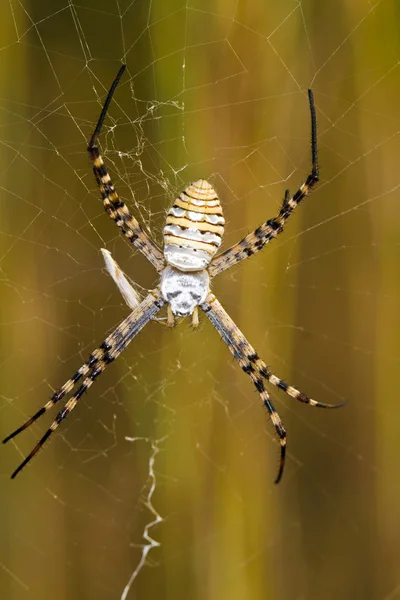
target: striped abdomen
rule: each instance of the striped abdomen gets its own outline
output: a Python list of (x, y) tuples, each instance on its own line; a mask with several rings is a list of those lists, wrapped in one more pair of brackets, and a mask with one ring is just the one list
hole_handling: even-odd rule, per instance
[(173, 206), (169, 210), (164, 231), (164, 253), (167, 263), (183, 271), (196, 271), (205, 269), (221, 245), (224, 231), (224, 220), (219, 199), (216, 192), (208, 181), (200, 179), (186, 188), (175, 201)]

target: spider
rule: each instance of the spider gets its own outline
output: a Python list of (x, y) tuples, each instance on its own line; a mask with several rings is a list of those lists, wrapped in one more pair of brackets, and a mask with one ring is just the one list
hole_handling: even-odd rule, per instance
[(275, 483), (279, 482), (284, 471), (286, 448), (286, 432), (265, 388), (264, 379), (300, 402), (322, 408), (338, 408), (344, 404), (326, 404), (317, 402), (276, 376), (258, 355), (210, 289), (210, 279), (256, 253), (283, 231), (285, 223), (294, 210), (319, 180), (316, 114), (312, 91), (308, 89), (308, 96), (311, 120), (311, 172), (292, 197), (286, 189), (280, 211), (274, 218), (268, 220), (229, 249), (216, 255), (222, 241), (225, 223), (219, 198), (213, 186), (203, 178), (189, 185), (169, 209), (164, 230), (164, 251), (160, 250), (131, 214), (116, 192), (100, 153), (97, 142), (114, 93), (126, 67), (122, 65), (109, 91), (94, 132), (89, 142), (88, 152), (93, 163), (93, 169), (106, 212), (116, 223), (122, 232), (156, 269), (160, 275), (159, 285), (141, 301), (108, 251), (102, 250), (107, 268), (132, 312), (118, 326), (90, 355), (87, 360), (64, 385), (55, 392), (49, 401), (21, 426), (2, 441), (6, 443), (27, 428), (73, 390), (81, 378), (85, 378), (57, 415), (50, 427), (29, 454), (12, 474), (12, 479), (22, 470), (75, 407), (80, 399), (109, 364), (117, 358), (140, 331), (159, 311), (163, 305), (167, 305), (167, 325), (175, 326), (175, 317), (183, 318), (191, 315), (193, 327), (199, 324), (198, 308), (205, 313), (243, 370), (252, 381), (271, 419), (280, 443), (280, 457), (279, 468)]

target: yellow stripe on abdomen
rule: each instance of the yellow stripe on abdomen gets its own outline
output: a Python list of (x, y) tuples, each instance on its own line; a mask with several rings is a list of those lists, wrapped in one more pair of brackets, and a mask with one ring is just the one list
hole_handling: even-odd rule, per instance
[(216, 192), (208, 181), (200, 179), (189, 186), (182, 192), (168, 212), (164, 234), (164, 254), (167, 262), (172, 266), (183, 271), (196, 271), (205, 269), (221, 245), (224, 231), (224, 220), (219, 199)]

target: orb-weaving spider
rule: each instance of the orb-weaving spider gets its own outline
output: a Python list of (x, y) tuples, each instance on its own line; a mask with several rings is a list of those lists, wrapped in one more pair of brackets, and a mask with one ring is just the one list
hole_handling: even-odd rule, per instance
[(133, 310), (125, 320), (91, 354), (88, 359), (64, 385), (54, 393), (51, 399), (20, 427), (4, 439), (4, 444), (28, 427), (74, 389), (80, 379), (86, 377), (58, 414), (50, 427), (31, 452), (14, 472), (12, 478), (31, 460), (45, 442), (74, 408), (82, 396), (109, 364), (116, 359), (138, 333), (158, 312), (165, 303), (168, 310), (168, 325), (173, 326), (176, 317), (192, 316), (193, 325), (198, 326), (198, 306), (205, 313), (243, 370), (251, 379), (259, 393), (279, 437), (281, 449), (279, 470), (275, 482), (279, 483), (284, 469), (286, 446), (286, 432), (265, 388), (264, 379), (296, 399), (313, 407), (336, 408), (343, 405), (324, 404), (313, 400), (272, 373), (229, 316), (210, 289), (210, 279), (260, 250), (271, 240), (283, 231), (285, 222), (300, 202), (318, 182), (317, 138), (315, 109), (312, 91), (308, 91), (311, 120), (311, 139), (312, 169), (306, 180), (291, 198), (287, 189), (281, 208), (276, 217), (267, 221), (232, 247), (219, 255), (214, 256), (221, 244), (224, 231), (224, 218), (217, 193), (208, 181), (201, 179), (193, 183), (182, 192), (168, 212), (164, 233), (164, 248), (163, 253), (144, 231), (117, 194), (99, 151), (97, 141), (114, 92), (125, 69), (123, 64), (109, 91), (97, 125), (88, 145), (88, 150), (106, 211), (136, 248), (141, 251), (160, 274), (160, 284), (139, 303), (135, 292), (107, 251), (103, 251), (107, 269), (116, 282), (127, 303)]

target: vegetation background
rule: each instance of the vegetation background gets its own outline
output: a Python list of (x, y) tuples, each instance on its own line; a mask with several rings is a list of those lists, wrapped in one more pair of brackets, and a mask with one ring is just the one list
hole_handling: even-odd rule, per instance
[(282, 237), (257, 256), (215, 279), (214, 290), (253, 345), (277, 374), (324, 403), (349, 400), (344, 410), (327, 412), (301, 405), (274, 389), (269, 391), (288, 431), (288, 465), (280, 486), (273, 485), (279, 458), (273, 430), (251, 385), (207, 321), (194, 333), (186, 321), (173, 331), (153, 322), (103, 376), (32, 464), (11, 483), (9, 475), (52, 420), (53, 414), (0, 450), (0, 596), (9, 600), (148, 598), (172, 599), (393, 600), (400, 597), (399, 371), (400, 125), (399, 4), (393, 0), (281, 1), (202, 0), (132, 1), (10, 0), (0, 5), (0, 111), (1, 435), (6, 436), (50, 397), (127, 313), (113, 282), (104, 272), (99, 248), (106, 247), (143, 291), (156, 283), (153, 270), (122, 238), (103, 210), (85, 149), (107, 90), (122, 61), (129, 66), (112, 105), (101, 142), (105, 157), (120, 194), (160, 244), (163, 219), (172, 199), (193, 179), (209, 177), (220, 193), (227, 221), (226, 247), (276, 213), (287, 186), (294, 191), (305, 178), (310, 166), (307, 87), (314, 89), (318, 117), (321, 183), (294, 215)]

